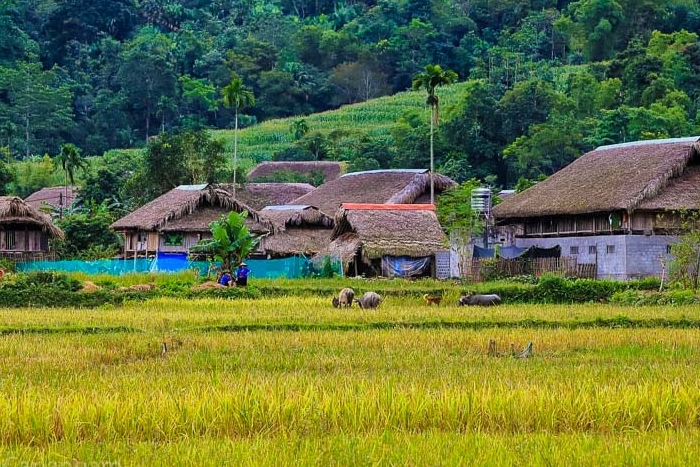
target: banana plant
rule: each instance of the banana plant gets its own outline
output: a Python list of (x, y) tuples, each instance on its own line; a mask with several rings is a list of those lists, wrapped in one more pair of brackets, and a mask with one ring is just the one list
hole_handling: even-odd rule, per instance
[(211, 222), (209, 226), (212, 234), (212, 238), (202, 240), (190, 249), (190, 252), (211, 254), (215, 260), (222, 262), (222, 270), (231, 270), (255, 250), (261, 238), (253, 235), (245, 224), (249, 212), (245, 211), (239, 213), (232, 211), (228, 215), (224, 215), (218, 220)]

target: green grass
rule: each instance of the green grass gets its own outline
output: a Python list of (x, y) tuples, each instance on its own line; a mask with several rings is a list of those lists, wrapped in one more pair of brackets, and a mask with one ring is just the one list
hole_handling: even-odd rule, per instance
[[(0, 461), (12, 466), (27, 462), (119, 462), (111, 465), (528, 465), (690, 465), (700, 453), (698, 424), (700, 420), (700, 336), (695, 329), (656, 326), (619, 328), (607, 326), (571, 327), (565, 323), (591, 322), (604, 317), (625, 316), (631, 320), (678, 320), (699, 315), (695, 306), (630, 308), (596, 304), (569, 306), (508, 305), (491, 308), (426, 307), (412, 296), (396, 295), (374, 311), (332, 309), (327, 297), (277, 297), (254, 300), (191, 300), (163, 299), (95, 309), (0, 309), (3, 328), (18, 331), (0, 335)], [(532, 359), (514, 359), (509, 352), (511, 345), (520, 350), (528, 341), (535, 343)], [(488, 340), (496, 340), (500, 356), (487, 356)], [(422, 325), (441, 321), (465, 327)], [(491, 321), (494, 325), (483, 327), (470, 324)], [(542, 323), (548, 321), (564, 324), (555, 328)], [(47, 331), (21, 333), (22, 328)], [(244, 330), (257, 325), (265, 331)]]

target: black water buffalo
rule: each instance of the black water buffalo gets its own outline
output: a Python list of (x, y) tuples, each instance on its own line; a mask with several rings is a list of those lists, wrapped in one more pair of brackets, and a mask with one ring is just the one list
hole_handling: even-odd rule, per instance
[(458, 302), (458, 306), (468, 306), (473, 305), (488, 306), (499, 305), (502, 301), (500, 296), (496, 294), (471, 294), (469, 295), (465, 295), (460, 298)]
[(361, 298), (355, 300), (362, 309), (376, 309), (383, 300), (383, 298), (378, 294), (374, 292), (370, 291), (365, 293)]

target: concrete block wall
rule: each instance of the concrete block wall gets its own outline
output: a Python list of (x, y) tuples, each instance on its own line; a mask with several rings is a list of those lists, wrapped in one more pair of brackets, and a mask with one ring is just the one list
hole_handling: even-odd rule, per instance
[(644, 277), (649, 276), (660, 276), (662, 268), (661, 257), (668, 264), (671, 258), (668, 249), (670, 245), (679, 239), (673, 236), (661, 235), (637, 236), (626, 236), (627, 244), (627, 272), (628, 278)]
[(567, 237), (547, 238), (517, 238), (515, 243), (517, 247), (526, 248), (532, 246), (547, 248), (559, 245), (562, 249), (562, 256), (569, 257), (577, 256), (578, 264), (593, 263), (597, 264), (597, 277), (624, 280), (632, 278), (651, 276), (660, 276), (662, 269), (660, 255), (669, 260), (668, 245), (674, 242), (677, 238), (671, 236), (615, 235), (598, 236)]

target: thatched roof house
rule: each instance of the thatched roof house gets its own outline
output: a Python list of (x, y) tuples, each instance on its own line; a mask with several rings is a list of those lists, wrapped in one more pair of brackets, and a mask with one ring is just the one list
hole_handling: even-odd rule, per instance
[(365, 204), (343, 203), (335, 217), (335, 226), (332, 233), (330, 246), (321, 253), (341, 258), (345, 271), (361, 273), (370, 265), (376, 272), (381, 268), (380, 262), (383, 257), (433, 258), (436, 252), (446, 248), (447, 239), (437, 219), (434, 206), (429, 204)]
[(279, 205), (275, 206), (268, 206), (260, 211), (260, 215), (271, 222), (274, 226), (274, 233), (263, 238), (261, 247), (266, 254), (276, 257), (282, 257), (294, 255), (300, 255), (313, 256), (329, 244), (334, 223), (334, 219), (321, 212), (318, 208), (311, 206), (287, 205)]
[(57, 209), (64, 208), (70, 206), (78, 196), (78, 186), (57, 186), (55, 187), (51, 187), (43, 188), (31, 194), (25, 198), (25, 202), (29, 205), (39, 210), (43, 208), (46, 209), (47, 207)]
[(125, 256), (132, 254), (152, 255), (159, 252), (182, 253), (188, 252), (190, 247), (203, 238), (210, 237), (209, 223), (232, 211), (240, 212), (248, 211), (249, 215), (246, 224), (252, 233), (262, 235), (269, 233), (273, 228), (270, 222), (261, 218), (256, 210), (234, 198), (232, 193), (226, 186), (211, 184), (182, 185), (166, 193), (113, 223), (109, 228), (125, 234)]
[(266, 161), (260, 163), (247, 174), (248, 181), (262, 180), (269, 181), (274, 180), (276, 175), (281, 175), (287, 173), (296, 173), (310, 178), (317, 174), (321, 174), (323, 178), (323, 183), (336, 179), (341, 175), (342, 171), (341, 163), (332, 161)]
[(494, 216), (499, 219), (525, 218), (625, 211), (629, 214), (637, 209), (661, 208), (666, 209), (690, 208), (689, 203), (700, 206), (700, 186), (692, 184), (700, 154), (699, 137), (634, 142), (600, 147), (582, 156), (569, 165), (545, 180), (518, 194), (507, 198), (493, 209)]
[[(312, 192), (294, 200), (289, 204), (316, 206), (325, 213), (333, 215), (342, 203), (417, 204), (426, 204), (430, 202), (430, 172), (423, 169), (395, 169), (393, 170), (376, 170), (344, 174), (338, 178), (322, 185)], [(438, 193), (457, 185), (454, 181), (444, 175), (434, 174), (434, 191)]]
[(683, 211), (700, 209), (700, 145), (698, 137), (634, 142), (604, 146), (587, 153), (547, 179), (520, 193), (507, 198), (492, 211), (498, 225), (498, 235), (504, 243), (523, 248), (534, 246), (545, 248), (560, 247), (563, 255), (575, 259), (578, 271), (582, 265), (595, 267), (596, 276), (622, 279), (661, 274), (663, 261), (669, 259), (671, 248), (681, 230)]
[[(42, 213), (18, 197), (12, 196), (0, 196), (0, 252), (5, 256), (11, 254), (29, 254), (49, 251), (48, 239), (55, 237), (63, 238), (64, 234), (62, 230), (55, 226), (48, 215)], [(26, 259), (21, 256), (16, 259)]]
[[(242, 186), (237, 188), (236, 193), (236, 199), (248, 206), (254, 209), (259, 210), (266, 206), (287, 204), (297, 198), (309, 193), (314, 190), (314, 186), (307, 183), (246, 183)], [(231, 185), (218, 185), (226, 188), (228, 191), (232, 191)]]
[[(154, 231), (166, 229), (171, 230), (172, 225), (180, 225), (187, 230), (193, 231), (200, 230), (209, 230), (208, 223), (219, 218), (223, 214), (233, 211), (240, 212), (245, 210), (249, 212), (249, 217), (252, 221), (251, 226), (255, 228), (257, 232), (266, 232), (270, 229), (261, 223), (257, 211), (249, 206), (235, 199), (230, 191), (217, 185), (202, 184), (200, 185), (181, 185), (148, 203), (113, 223), (110, 228), (117, 231)], [(192, 221), (188, 218), (197, 212)]]

